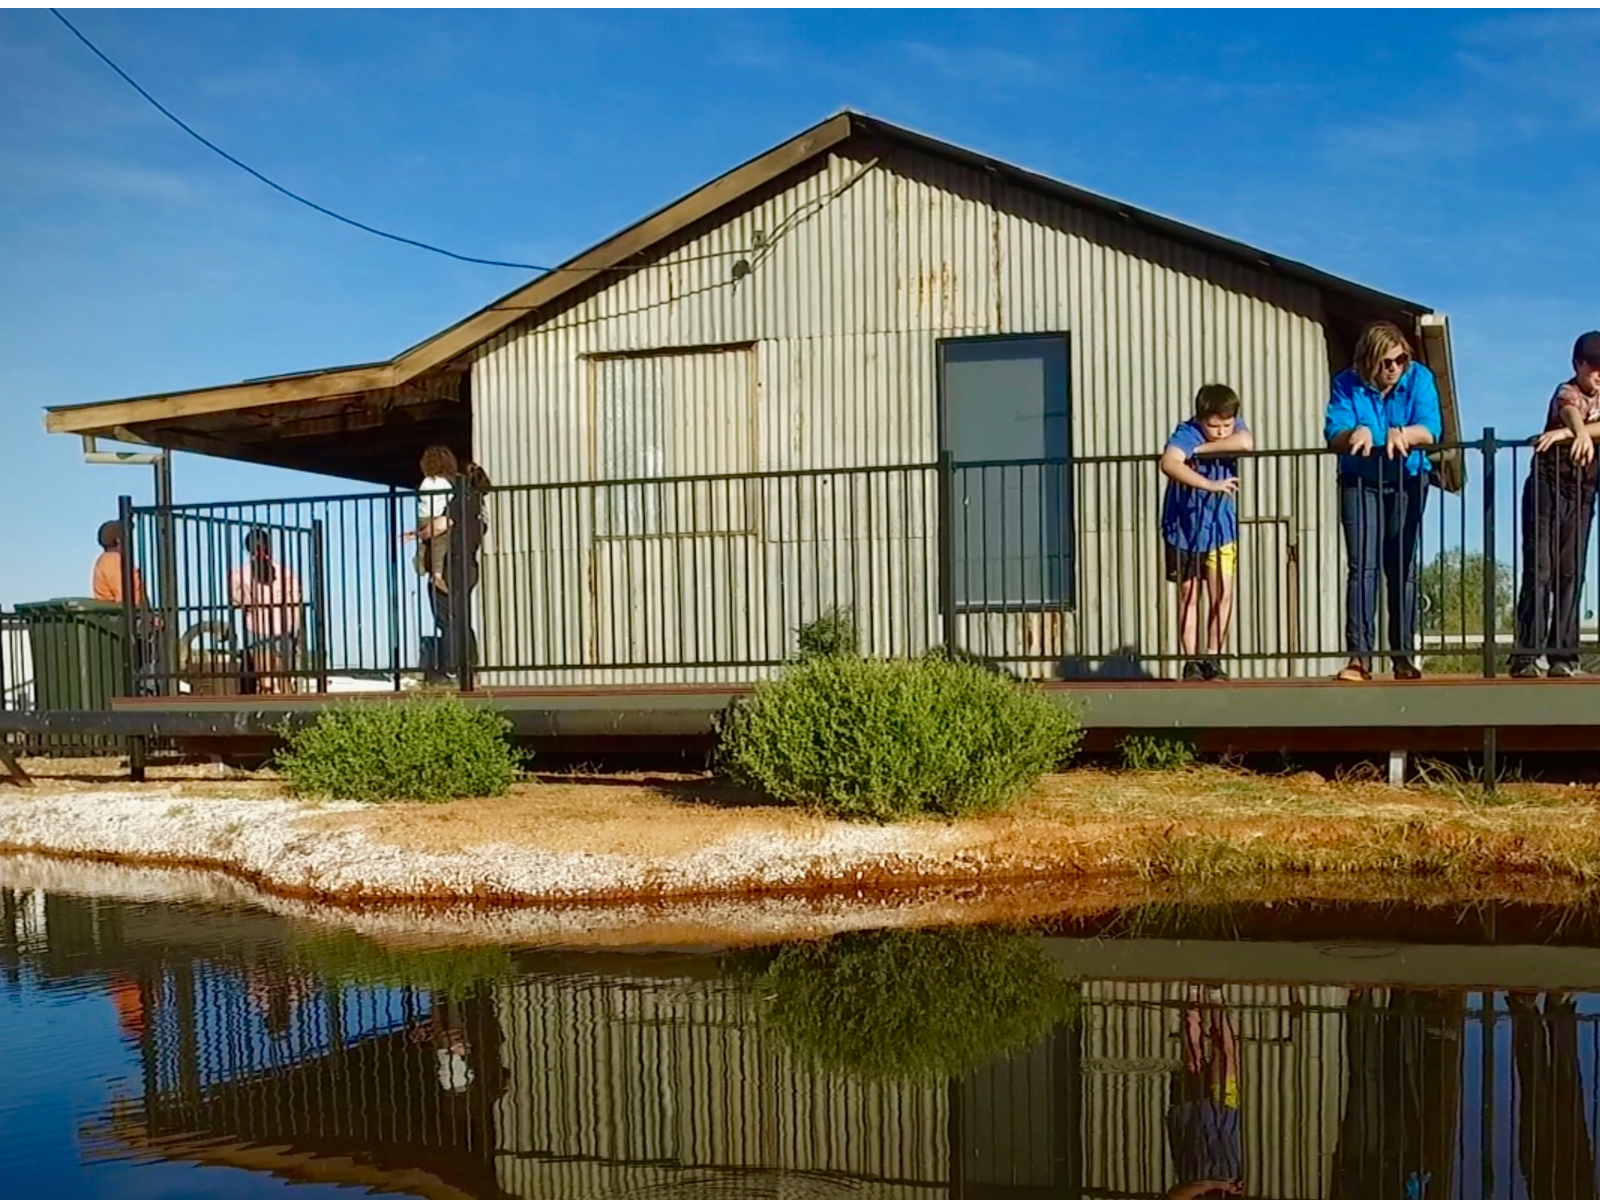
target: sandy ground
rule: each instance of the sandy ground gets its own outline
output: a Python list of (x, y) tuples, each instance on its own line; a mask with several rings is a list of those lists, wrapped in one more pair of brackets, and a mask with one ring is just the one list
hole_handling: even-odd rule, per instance
[(1442, 775), (1405, 789), (1364, 781), (1331, 781), (1316, 775), (1266, 776), (1212, 767), (1163, 774), (1083, 769), (1049, 777), (1003, 817), (880, 825), (846, 823), (776, 807), (698, 777), (568, 778), (519, 785), (506, 797), (438, 805), (321, 803), (288, 797), (272, 776), (217, 778), (214, 768), (161, 768), (142, 786), (115, 780), (115, 762), (30, 762), (40, 784), (35, 790), (0, 788), (0, 853), (212, 871), (279, 898), (363, 907), (382, 905), (582, 907), (773, 902), (904, 904), (1004, 906), (1027, 893), (1043, 908), (1107, 885), (1126, 893), (1174, 881), (1241, 888), (1271, 873), (1294, 875), (1298, 892), (1356, 874), (1394, 889), (1427, 881), (1478, 896), (1492, 875), (1501, 887), (1555, 886), (1587, 893), (1600, 885), (1600, 791), (1570, 786), (1517, 785), (1488, 802), (1468, 781)]

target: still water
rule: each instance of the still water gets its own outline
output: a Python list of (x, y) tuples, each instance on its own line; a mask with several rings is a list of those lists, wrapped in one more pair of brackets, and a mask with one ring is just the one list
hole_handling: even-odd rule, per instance
[(1279, 905), (1273, 910), (1160, 906), (1094, 922), (1019, 929), (854, 933), (819, 942), (728, 952), (587, 952), (383, 944), (251, 909), (140, 903), (0, 889), (0, 1178), (15, 1197), (328, 1197), (380, 1192), (450, 1200), (603, 1198), (1150, 1198), (1232, 1194), (1267, 1198), (1597, 1200), (1595, 1149), (1600, 1069), (1600, 920), (1484, 907), (1466, 912)]

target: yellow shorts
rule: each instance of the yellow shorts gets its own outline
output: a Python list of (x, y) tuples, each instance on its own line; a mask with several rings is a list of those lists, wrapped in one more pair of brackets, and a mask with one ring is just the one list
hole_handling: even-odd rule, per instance
[(1165, 544), (1165, 568), (1167, 581), (1176, 582), (1205, 577), (1213, 573), (1231, 577), (1237, 573), (1237, 542), (1231, 542), (1208, 551), (1181, 550), (1169, 544)]

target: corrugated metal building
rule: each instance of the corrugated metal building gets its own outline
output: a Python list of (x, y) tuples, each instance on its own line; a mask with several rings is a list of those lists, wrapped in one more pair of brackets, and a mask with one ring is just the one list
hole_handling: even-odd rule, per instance
[[(1204, 382), (1232, 383), (1264, 449), (1317, 447), (1328, 385), (1365, 321), (1390, 318), (1411, 331), (1440, 378), (1455, 432), (1447, 327), (1423, 307), (854, 113), (843, 113), (753, 160), (391, 362), (189, 394), (53, 411), (50, 425), (393, 482), (415, 483), (414, 452), (427, 439), (466, 444), (497, 486), (527, 485), (491, 498), (478, 624), (487, 684), (730, 679), (793, 656), (797, 627), (833, 607), (853, 608), (871, 652), (915, 654), (940, 638), (943, 587), (954, 604), (952, 631), (967, 648), (1051, 674), (1143, 673), (1142, 660), (1177, 649), (1159, 551), (1160, 482), (1150, 461)], [(1327, 463), (1278, 458), (1244, 463), (1237, 654), (1283, 655), (1338, 642), (1339, 535)], [(954, 461), (1032, 464), (954, 469), (948, 510), (940, 507), (939, 455)]]

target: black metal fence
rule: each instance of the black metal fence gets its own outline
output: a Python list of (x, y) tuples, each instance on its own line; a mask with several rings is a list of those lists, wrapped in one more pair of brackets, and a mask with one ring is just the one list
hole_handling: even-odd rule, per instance
[[(1200, 523), (1238, 527), (1224, 563), (1206, 546), (1175, 559), (1163, 543), (1162, 508), (1169, 484), (1152, 455), (977, 463), (943, 462), (677, 478), (582, 481), (455, 491), (446, 534), (420, 520), (417, 494), (406, 492), (143, 508), (124, 503), (130, 566), (151, 588), (147, 608), (126, 613), (134, 689), (159, 693), (400, 689), (423, 679), (477, 687), (742, 681), (794, 659), (808, 624), (844, 620), (868, 656), (916, 655), (946, 645), (1039, 678), (1173, 678), (1198, 659), (1233, 677), (1324, 677), (1364, 650), (1378, 671), (1392, 652), (1420, 660), (1431, 673), (1494, 675), (1545, 657), (1553, 667), (1600, 650), (1594, 620), (1593, 472), (1555, 465), (1564, 447), (1537, 457), (1529, 444), (1500, 445), (1490, 429), (1480, 439), (1438, 448), (1456, 490), (1425, 478), (1351, 498), (1326, 450), (1263, 451), (1239, 457), (1237, 495), (1203, 497)], [(1193, 644), (1181, 635), (1181, 585), (1170, 576), (1197, 575)], [(1349, 586), (1350, 544), (1362, 545), (1373, 575), (1364, 591)], [(1233, 610), (1220, 645), (1207, 643), (1214, 601)], [(1519, 630), (1516, 593), (1527, 565), (1537, 561)]]

